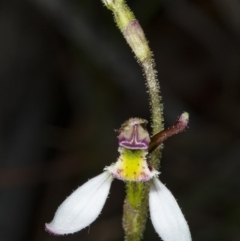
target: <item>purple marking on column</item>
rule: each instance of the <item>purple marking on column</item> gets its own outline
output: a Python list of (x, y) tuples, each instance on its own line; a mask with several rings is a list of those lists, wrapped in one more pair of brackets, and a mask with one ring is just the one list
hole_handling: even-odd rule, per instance
[(119, 133), (118, 137), (120, 146), (130, 149), (148, 149), (150, 141), (150, 137), (148, 132), (145, 128), (145, 123), (146, 125), (147, 121), (139, 118), (132, 118), (130, 119), (124, 123), (118, 131)]

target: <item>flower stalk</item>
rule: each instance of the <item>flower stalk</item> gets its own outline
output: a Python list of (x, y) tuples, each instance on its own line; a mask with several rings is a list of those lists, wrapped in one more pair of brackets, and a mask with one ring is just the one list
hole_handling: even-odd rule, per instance
[(114, 16), (115, 21), (121, 32), (134, 53), (139, 64), (142, 66), (148, 90), (150, 100), (150, 104), (152, 117), (152, 134), (155, 134), (159, 132), (163, 129), (163, 125), (162, 106), (160, 103), (160, 97), (159, 95), (160, 89), (157, 77), (157, 72), (155, 69), (155, 62), (153, 58), (153, 55), (149, 47), (148, 42), (142, 29), (138, 21), (135, 17), (133, 13), (127, 5), (125, 0), (102, 0), (106, 7), (112, 11)]

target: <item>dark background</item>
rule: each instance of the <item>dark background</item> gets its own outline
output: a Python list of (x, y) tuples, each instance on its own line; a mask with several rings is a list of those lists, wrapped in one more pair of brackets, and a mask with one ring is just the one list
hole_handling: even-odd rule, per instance
[[(124, 239), (121, 224), (122, 206), (124, 198), (124, 184), (116, 179), (112, 186), (110, 195), (100, 217), (89, 227), (76, 234), (62, 237), (54, 236), (45, 232), (43, 223), (51, 221), (58, 206), (72, 191), (90, 178), (102, 172), (103, 168), (116, 160), (118, 156), (116, 135), (113, 131), (129, 118), (136, 116), (149, 119), (148, 98), (141, 69), (136, 62), (131, 51), (114, 23), (111, 12), (104, 7), (100, 0), (31, 0), (27, 1), (11, 0), (1, 0), (0, 5), (0, 182), (0, 241), (55, 241), (59, 240), (110, 241), (119, 241)], [(236, 0), (164, 0), (131, 0), (127, 1), (143, 27), (155, 56), (164, 106), (165, 127), (170, 126), (184, 110), (190, 113), (190, 122), (188, 130), (166, 141), (160, 171), (160, 178), (175, 195), (188, 221), (194, 241), (240, 241), (240, 235), (240, 92), (240, 2)], [(144, 240), (160, 240), (149, 221)]]

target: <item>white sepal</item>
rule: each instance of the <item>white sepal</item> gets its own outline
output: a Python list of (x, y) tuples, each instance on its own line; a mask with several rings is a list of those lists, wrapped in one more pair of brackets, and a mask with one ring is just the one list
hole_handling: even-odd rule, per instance
[(103, 207), (108, 196), (109, 190), (113, 179), (111, 175), (106, 171), (101, 174), (91, 179), (77, 189), (59, 206), (51, 223), (46, 224), (46, 230), (54, 234), (67, 234), (76, 232), (86, 227), (92, 223), (99, 215)]
[(156, 231), (163, 240), (164, 241), (191, 241), (191, 236), (188, 225), (174, 197), (171, 192), (167, 189), (165, 185), (161, 183), (159, 179), (155, 177), (152, 181), (150, 188), (149, 201), (150, 214), (153, 225)]

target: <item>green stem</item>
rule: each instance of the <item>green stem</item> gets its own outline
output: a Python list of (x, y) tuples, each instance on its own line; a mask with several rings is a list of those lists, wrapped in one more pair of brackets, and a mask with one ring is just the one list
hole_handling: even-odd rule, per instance
[[(134, 15), (126, 4), (124, 0), (102, 0), (106, 7), (112, 11), (116, 22), (124, 37), (134, 53), (139, 64), (142, 66), (148, 90), (150, 101), (152, 124), (152, 133), (153, 135), (163, 130), (162, 106), (160, 103), (160, 88), (158, 83), (154, 60), (143, 31), (140, 25)], [(127, 182), (126, 189), (127, 194), (124, 205), (123, 226), (125, 233), (125, 241), (140, 241), (142, 238), (146, 223), (148, 208), (148, 203), (149, 183), (143, 183)], [(151, 155), (149, 159), (150, 164), (156, 169), (158, 169), (160, 162), (160, 148), (157, 148)]]
[(149, 187), (149, 183), (132, 182), (128, 182), (126, 185), (126, 191), (127, 193), (126, 198), (124, 203), (123, 222), (123, 226), (125, 233), (125, 240), (128, 241), (138, 241), (142, 239), (143, 233), (144, 232), (147, 219), (148, 209), (148, 199)]

